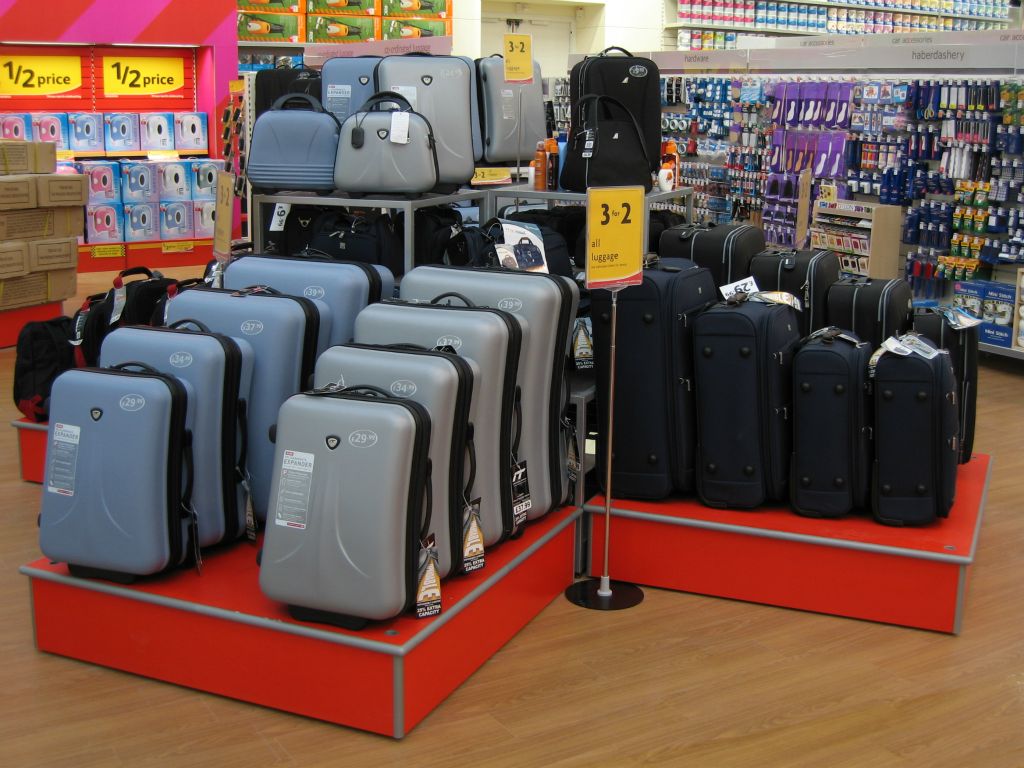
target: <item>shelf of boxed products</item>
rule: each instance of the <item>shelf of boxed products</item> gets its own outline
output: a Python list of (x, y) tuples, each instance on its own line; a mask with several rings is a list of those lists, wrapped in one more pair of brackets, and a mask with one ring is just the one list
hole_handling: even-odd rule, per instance
[[(875, 278), (892, 278), (903, 274), (899, 245), (899, 236), (902, 218), (902, 210), (897, 206), (847, 200), (818, 200), (814, 203), (811, 233), (811, 248), (828, 248), (839, 253), (843, 272)], [(847, 223), (834, 226), (834, 222), (846, 219)]]
[(1006, 348), (982, 342), (979, 342), (978, 349), (982, 352), (986, 352), (1019, 360), (1024, 361), (1024, 349), (1018, 348)]

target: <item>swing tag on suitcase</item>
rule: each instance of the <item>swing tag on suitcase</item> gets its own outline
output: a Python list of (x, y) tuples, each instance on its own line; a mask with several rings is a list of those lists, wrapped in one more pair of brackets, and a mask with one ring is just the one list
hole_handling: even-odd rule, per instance
[(527, 514), (532, 508), (526, 460), (519, 462), (513, 462), (511, 469), (512, 475), (512, 506), (514, 527), (518, 528), (527, 518)]
[(417, 579), (416, 612), (417, 618), (425, 618), (438, 615), (441, 611), (441, 585), (438, 573), (438, 554), (434, 537), (431, 533), (421, 545)]
[(484, 541), (480, 517), (481, 498), (477, 498), (465, 505), (463, 516), (463, 572), (468, 573), (483, 568), (485, 563), (484, 548)]

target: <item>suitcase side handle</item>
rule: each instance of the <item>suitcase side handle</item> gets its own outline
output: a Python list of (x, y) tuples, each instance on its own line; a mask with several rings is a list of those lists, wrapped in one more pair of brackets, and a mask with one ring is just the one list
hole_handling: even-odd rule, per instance
[(171, 329), (176, 329), (186, 325), (191, 325), (195, 327), (203, 333), (212, 333), (209, 327), (204, 323), (198, 320), (190, 318), (183, 318), (168, 325), (167, 327)]
[(450, 298), (454, 298), (458, 299), (464, 303), (466, 307), (475, 308), (477, 305), (464, 295), (457, 292), (446, 292), (437, 296), (429, 302), (433, 305), (440, 304), (443, 299)]

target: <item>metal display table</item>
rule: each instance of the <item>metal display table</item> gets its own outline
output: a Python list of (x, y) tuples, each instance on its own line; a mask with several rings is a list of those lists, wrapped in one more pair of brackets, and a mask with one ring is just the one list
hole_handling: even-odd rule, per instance
[[(551, 207), (551, 203), (557, 201), (586, 203), (587, 193), (560, 191), (536, 191), (528, 184), (522, 184), (489, 189), (491, 197), (491, 209), (496, 215), (499, 209), (498, 201), (502, 199), (543, 200)], [(645, 195), (643, 242), (648, 243), (649, 221), (649, 213), (653, 204), (683, 201), (686, 207), (686, 219), (688, 223), (694, 223), (694, 205), (693, 198), (694, 192), (692, 187), (683, 187), (666, 192), (655, 189)]]
[(417, 198), (351, 197), (342, 194), (338, 196), (320, 196), (313, 193), (295, 192), (290, 193), (253, 195), (251, 214), (254, 252), (259, 253), (263, 250), (263, 233), (262, 204), (281, 204), (397, 210), (403, 212), (405, 221), (403, 246), (405, 271), (411, 270), (414, 265), (414, 211), (424, 208), (462, 202), (479, 201), (481, 222), (490, 217), (490, 190), (462, 190), (451, 194), (426, 194)]

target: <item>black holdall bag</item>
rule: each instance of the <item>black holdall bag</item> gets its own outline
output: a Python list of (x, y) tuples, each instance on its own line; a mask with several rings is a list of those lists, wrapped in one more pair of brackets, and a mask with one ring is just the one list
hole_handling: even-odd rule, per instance
[(959, 464), (967, 463), (972, 457), (975, 429), (977, 396), (979, 331), (977, 326), (951, 307), (921, 308), (916, 311), (913, 320), (914, 331), (929, 339), (939, 348), (949, 352), (958, 386), (959, 422)]
[(50, 395), (53, 383), (60, 373), (75, 367), (74, 352), (71, 342), (73, 336), (71, 317), (61, 316), (50, 320), (29, 322), (20, 330), (17, 340), (13, 387), (13, 397), (15, 405), (24, 416), (36, 422), (44, 422), (48, 420)]
[[(443, 205), (418, 209), (414, 213), (414, 265), (443, 264), (445, 254), (452, 240), (462, 228), (463, 220), (461, 213), (451, 206)], [(405, 218), (403, 213), (397, 213), (394, 218), (396, 230), (401, 241), (404, 232)], [(396, 275), (404, 273), (404, 264), (397, 271), (393, 270)]]
[(450, 240), (443, 256), (443, 264), (451, 266), (472, 267), (498, 267), (498, 260), (494, 245), (498, 241), (492, 232), (497, 223), (495, 219), (482, 226), (468, 226), (461, 228), (457, 234)]
[[(594, 56), (589, 56), (574, 66), (570, 73), (570, 136), (574, 136), (586, 119), (585, 98), (590, 95), (606, 96), (618, 101), (632, 114), (637, 123), (646, 148), (649, 171), (654, 172), (660, 167), (661, 131), (661, 100), (659, 68), (651, 59), (634, 56), (623, 48), (612, 46)], [(608, 55), (616, 51), (624, 55)]]
[(320, 73), (313, 69), (278, 68), (269, 70), (261, 70), (255, 75), (255, 89), (254, 118), (269, 110), (278, 99), (289, 94), (303, 94), (311, 96), (320, 101), (322, 93), (322, 83)]
[(591, 94), (582, 98), (579, 107), (580, 123), (574, 126), (566, 148), (566, 156), (560, 177), (560, 186), (568, 191), (585, 192), (590, 186), (642, 186), (647, 193), (653, 188), (650, 155), (635, 117), (621, 102), (609, 96)]

